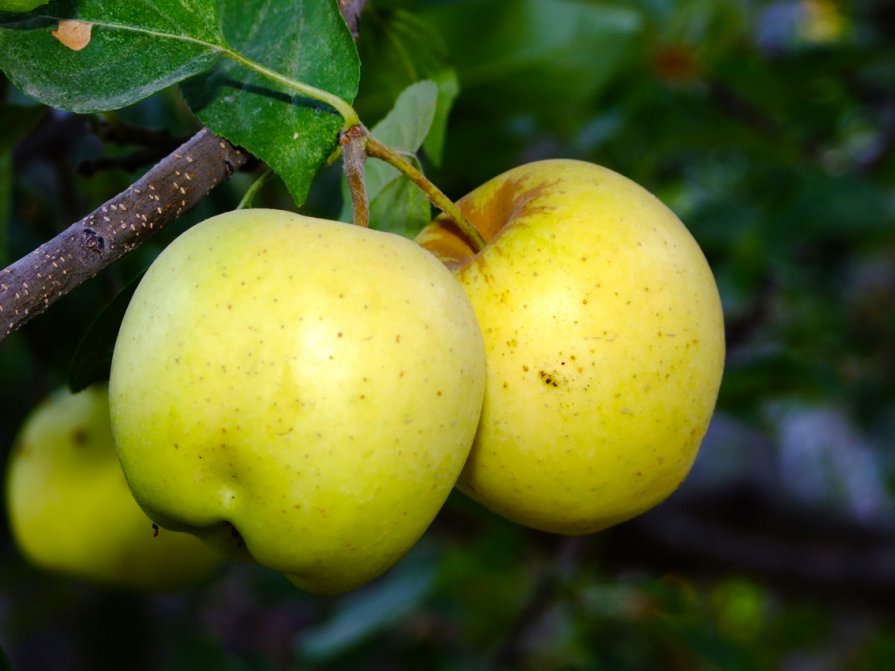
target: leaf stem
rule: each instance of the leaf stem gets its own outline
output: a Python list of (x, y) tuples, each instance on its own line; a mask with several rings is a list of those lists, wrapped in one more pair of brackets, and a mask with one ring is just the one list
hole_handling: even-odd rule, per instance
[(366, 151), (367, 155), (384, 161), (396, 168), (406, 176), (423, 191), (433, 204), (448, 215), (476, 252), (480, 251), (487, 245), (477, 228), (467, 220), (457, 205), (452, 201), (416, 167), (405, 159), (396, 151), (379, 141), (367, 131), (366, 136)]
[(344, 123), (343, 129), (348, 129), (361, 123), (357, 113), (351, 105), (339, 97), (324, 90), (289, 78), (250, 59), (237, 51), (224, 47), (217, 47), (220, 53), (250, 70), (257, 73), (307, 97), (321, 102), (331, 107), (343, 117)]
[[(198, 45), (221, 54), (235, 62), (302, 95), (326, 104), (334, 109), (344, 120), (344, 130), (360, 123), (359, 117), (351, 105), (341, 98), (320, 88), (294, 80), (251, 59), (239, 52), (222, 43), (187, 35), (179, 35), (156, 30), (147, 29), (101, 21), (91, 20), (91, 24), (113, 29), (135, 32)], [(45, 14), (40, 14), (34, 18), (48, 18), (54, 20), (67, 20), (68, 16), (56, 16), (52, 11)]]

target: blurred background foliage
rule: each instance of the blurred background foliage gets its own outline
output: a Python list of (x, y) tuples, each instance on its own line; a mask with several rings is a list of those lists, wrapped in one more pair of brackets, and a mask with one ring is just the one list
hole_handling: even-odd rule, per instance
[[(704, 248), (721, 288), (727, 322), (728, 360), (718, 410), (690, 479), (669, 501), (644, 516), (592, 537), (564, 539), (512, 526), (455, 494), (417, 548), (389, 574), (360, 591), (334, 599), (305, 596), (280, 576), (251, 566), (230, 565), (209, 583), (185, 595), (149, 596), (119, 592), (40, 573), (18, 557), (4, 523), (0, 561), (0, 641), (14, 669), (501, 669), (878, 671), (895, 668), (895, 346), (895, 5), (885, 0), (641, 0), (633, 3), (572, 0), (369, 0), (359, 29), (363, 76), (357, 108), (371, 127), (407, 85), (428, 78), (456, 96), (443, 146), (424, 146), (426, 172), (454, 198), (519, 162), (563, 155), (604, 164), (646, 185), (678, 213)], [(0, 79), (0, 256), (5, 265), (122, 190), (198, 127), (174, 90), (117, 113), (84, 118), (41, 108)], [(201, 206), (129, 257), (79, 289), (0, 345), (0, 446), (8, 448), (26, 411), (64, 380), (77, 342), (97, 313), (177, 232), (211, 214), (234, 207), (262, 167), (255, 166), (216, 190)], [(335, 218), (342, 207), (338, 171), (322, 172), (304, 211)], [(285, 190), (272, 179), (255, 204), (290, 208)]]

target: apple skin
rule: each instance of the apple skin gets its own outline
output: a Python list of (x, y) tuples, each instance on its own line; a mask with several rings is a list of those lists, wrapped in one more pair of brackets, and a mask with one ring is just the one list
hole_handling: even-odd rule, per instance
[(115, 452), (110, 426), (107, 391), (104, 386), (95, 386), (74, 395), (65, 390), (57, 391), (34, 409), (20, 431), (10, 457), (6, 487), (7, 506), (14, 540), (25, 557), (39, 567), (97, 582), (152, 591), (167, 591), (187, 587), (209, 576), (222, 560), (196, 537), (157, 528), (135, 502), (129, 490)]
[(141, 506), (163, 527), (192, 531), (223, 551), (280, 571), (299, 587), (319, 594), (351, 590), (384, 572), (418, 540), (442, 506), (468, 457), (481, 410), (485, 369), (482, 338), (472, 307), (456, 279), (437, 259), (410, 240), (395, 235), (275, 210), (252, 209), (221, 214), (195, 226), (167, 247), (144, 276), (128, 308), (115, 347), (110, 382), (113, 429), (126, 475)]
[(460, 210), (479, 229), (488, 245), (476, 255), (444, 214), (421, 232), (417, 240), (453, 269), (472, 302), (484, 333), (487, 365), (486, 393), (480, 427), (468, 461), (457, 488), (492, 510), (516, 522), (545, 531), (568, 534), (591, 533), (637, 515), (662, 501), (677, 488), (690, 469), (713, 412), (722, 374), (725, 348), (721, 304), (713, 275), (697, 243), (674, 214), (641, 186), (607, 169), (577, 160), (548, 160), (517, 167), (489, 181), (459, 201)]

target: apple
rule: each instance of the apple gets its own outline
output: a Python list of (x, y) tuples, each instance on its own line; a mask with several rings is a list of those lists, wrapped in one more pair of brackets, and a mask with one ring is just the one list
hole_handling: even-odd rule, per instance
[(108, 396), (105, 386), (95, 386), (75, 395), (60, 389), (35, 408), (25, 422), (11, 452), (6, 485), (7, 506), (13, 538), (24, 556), (39, 567), (89, 580), (126, 587), (163, 591), (185, 587), (209, 576), (221, 561), (203, 542), (191, 536), (157, 528), (134, 501), (116, 457), (109, 421)]
[(343, 593), (387, 571), (418, 539), (441, 508), (468, 456), (482, 407), (485, 367), (482, 338), (472, 307), (455, 277), (431, 254), (406, 237), (277, 210), (251, 209), (214, 216), (187, 231), (163, 251), (143, 278), (127, 310), (115, 345), (110, 384), (113, 431), (127, 478), (141, 506), (163, 527), (195, 533), (217, 548), (281, 572), (302, 589), (320, 593)]
[(422, 231), (417, 240), (451, 267), (470, 298), (484, 334), (487, 365), (486, 392), (479, 431), (457, 488), (508, 519), (540, 530), (569, 534), (591, 533), (637, 515), (664, 500), (688, 474), (712, 415), (722, 374), (725, 348), (721, 305), (713, 275), (697, 243), (676, 216), (645, 189), (611, 170), (581, 161), (549, 160), (519, 166), (489, 181), (458, 201), (459, 210), (476, 226), (488, 244), (476, 254), (444, 214)]

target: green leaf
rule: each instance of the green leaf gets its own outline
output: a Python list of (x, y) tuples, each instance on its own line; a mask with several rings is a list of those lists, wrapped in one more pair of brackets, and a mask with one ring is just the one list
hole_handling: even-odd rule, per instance
[[(456, 67), (462, 89), (481, 89), (480, 104), (508, 109), (533, 109), (554, 114), (571, 105), (589, 103), (615, 72), (641, 26), (640, 16), (632, 10), (570, 0), (520, 0), (516, 2), (501, 0), (468, 0), (432, 6), (422, 15), (445, 42)], [(485, 27), (488, 39), (472, 39), (470, 29), (474, 27)]]
[[(432, 81), (421, 81), (407, 87), (399, 96), (389, 114), (371, 129), (374, 136), (394, 149), (413, 152), (421, 146), (429, 131), (435, 116), (438, 93), (438, 86)], [(395, 168), (388, 167), (393, 171), (397, 172)]]
[(0, 12), (27, 12), (41, 5), (47, 4), (50, 0), (0, 0)]
[[(81, 113), (122, 108), (210, 67), (226, 44), (220, 30), (219, 3), (214, 0), (146, 0), (142, 2), (122, 2), (115, 0), (57, 0), (28, 14), (0, 14), (0, 67), (23, 92), (50, 106)], [(92, 24), (87, 45), (77, 51), (66, 46), (53, 35), (63, 19)]]
[(120, 326), (129, 303), (144, 273), (140, 273), (105, 306), (93, 320), (81, 338), (72, 357), (68, 373), (68, 387), (74, 394), (97, 382), (108, 380), (109, 376), (114, 348)]
[(400, 178), (390, 182), (379, 192), (377, 196), (370, 204), (370, 220), (375, 228), (407, 237), (412, 239), (431, 219), (431, 206), (425, 194), (414, 184), (408, 179)]
[[(430, 219), (430, 210), (427, 197), (395, 168), (379, 160), (371, 159), (365, 163), (365, 175), (368, 199), (370, 203), (370, 227), (409, 236), (414, 235)], [(420, 148), (429, 133), (436, 115), (439, 87), (432, 81), (422, 81), (411, 85), (401, 93), (392, 109), (371, 131), (376, 138), (394, 149), (411, 155), (410, 160), (417, 161), (412, 154)], [(343, 181), (343, 210), (339, 218), (345, 221), (351, 221), (352, 209), (347, 183)]]
[[(278, 85), (228, 60), (221, 62), (210, 72), (185, 84), (183, 90), (190, 107), (211, 130), (244, 147), (266, 163), (283, 179), (296, 203), (303, 204), (312, 179), (334, 150), (344, 120), (331, 110)], [(356, 94), (360, 75), (359, 63), (353, 40), (335, 3), (331, 0), (259, 0), (252, 2), (225, 0), (223, 4), (223, 28), (234, 49), (251, 59), (288, 77), (327, 91), (349, 102)]]

